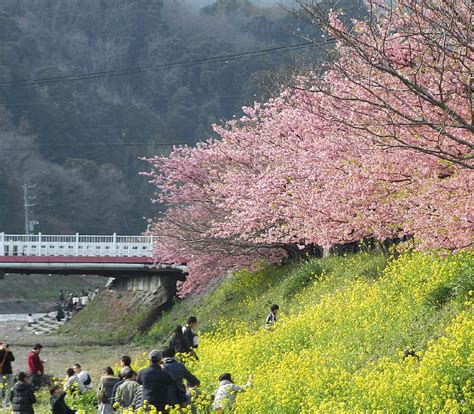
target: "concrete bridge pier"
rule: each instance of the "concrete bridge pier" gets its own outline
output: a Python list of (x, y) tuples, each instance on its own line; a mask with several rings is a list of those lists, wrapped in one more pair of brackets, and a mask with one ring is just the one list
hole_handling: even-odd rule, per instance
[(152, 292), (156, 292), (161, 291), (163, 295), (167, 296), (167, 300), (171, 300), (175, 296), (176, 292), (176, 283), (184, 278), (184, 273), (176, 273), (172, 274), (168, 273), (168, 274), (137, 275), (135, 276), (122, 276), (115, 278), (109, 286), (111, 289), (119, 291)]
[(128, 297), (139, 298), (142, 304), (136, 311), (147, 309), (146, 315), (137, 328), (140, 332), (147, 329), (156, 321), (157, 317), (161, 312), (169, 307), (176, 295), (176, 284), (178, 280), (183, 280), (185, 274), (181, 273), (170, 273), (164, 274), (124, 276), (117, 277), (108, 285), (109, 289), (109, 295), (127, 295)]

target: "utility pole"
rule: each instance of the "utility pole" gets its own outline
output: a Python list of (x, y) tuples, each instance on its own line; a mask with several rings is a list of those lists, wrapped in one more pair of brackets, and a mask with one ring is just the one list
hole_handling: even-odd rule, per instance
[(36, 205), (29, 202), (36, 197), (34, 196), (30, 196), (28, 193), (29, 190), (34, 188), (37, 186), (35, 185), (31, 185), (25, 184), (21, 187), (23, 187), (24, 197), (24, 207), (25, 229), (25, 234), (30, 234), (32, 233), (31, 229), (30, 216), (30, 207), (32, 207)]

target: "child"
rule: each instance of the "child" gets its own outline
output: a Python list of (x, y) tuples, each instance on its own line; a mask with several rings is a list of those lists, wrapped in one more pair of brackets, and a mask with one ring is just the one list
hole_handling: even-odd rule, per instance
[(253, 386), (253, 378), (250, 374), (249, 380), (247, 384), (243, 386), (239, 386), (235, 385), (231, 378), (231, 373), (225, 373), (219, 377), (219, 386), (215, 394), (213, 405), (213, 410), (217, 413), (222, 414), (226, 410), (231, 410), (236, 398), (237, 393), (242, 391)]
[(277, 304), (273, 304), (271, 307), (271, 311), (269, 315), (267, 316), (266, 321), (266, 327), (268, 328), (274, 325), (276, 325), (275, 324), (277, 320), (277, 314), (279, 310), (279, 306)]

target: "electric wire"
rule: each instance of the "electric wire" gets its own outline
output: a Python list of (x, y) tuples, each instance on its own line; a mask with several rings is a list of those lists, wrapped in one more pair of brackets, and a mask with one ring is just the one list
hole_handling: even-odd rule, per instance
[(296, 50), (317, 44), (332, 43), (336, 41), (333, 37), (318, 41), (309, 41), (293, 45), (285, 46), (280, 46), (264, 49), (256, 50), (205, 58), (191, 60), (187, 62), (176, 62), (153, 66), (151, 65), (135, 67), (122, 70), (107, 70), (76, 75), (72, 74), (53, 77), (39, 78), (30, 80), (26, 79), (4, 82), (0, 82), (0, 88), (12, 86), (29, 86), (46, 84), (60, 82), (68, 82), (94, 79), (104, 77), (114, 77), (146, 72), (159, 71), (167, 69), (186, 67), (191, 67), (209, 63), (226, 63), (247, 57), (265, 55), (285, 51)]
[[(176, 97), (157, 99), (152, 99), (153, 103), (159, 102), (178, 101), (185, 101), (194, 100), (209, 99), (216, 98), (214, 99), (241, 98), (257, 98), (257, 94), (243, 95), (239, 94), (231, 95), (211, 95), (201, 95), (189, 97), (188, 96)], [(84, 96), (83, 100), (79, 99), (78, 100), (62, 101), (31, 102), (24, 102), (2, 103), (0, 101), (0, 106), (25, 106), (48, 105), (54, 105), (59, 104), (63, 105), (74, 104), (91, 104)], [(102, 102), (103, 105), (105, 103), (112, 104), (114, 103), (107, 101)]]
[(189, 145), (190, 143), (181, 142), (169, 143), (118, 143), (96, 142), (82, 143), (84, 142), (79, 142), (75, 143), (50, 143), (33, 146), (19, 147), (1, 148), (0, 146), (0, 151), (21, 151), (36, 150), (40, 149), (44, 147), (75, 147), (79, 146), (84, 147), (88, 147), (103, 146), (108, 149), (112, 147), (135, 147), (148, 146), (152, 147), (161, 146)]

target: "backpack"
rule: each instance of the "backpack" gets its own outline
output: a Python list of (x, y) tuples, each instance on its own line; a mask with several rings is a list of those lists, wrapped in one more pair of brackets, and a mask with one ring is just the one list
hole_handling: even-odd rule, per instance
[(87, 379), (82, 383), (87, 386), (91, 384), (91, 378), (89, 374), (87, 372)]

